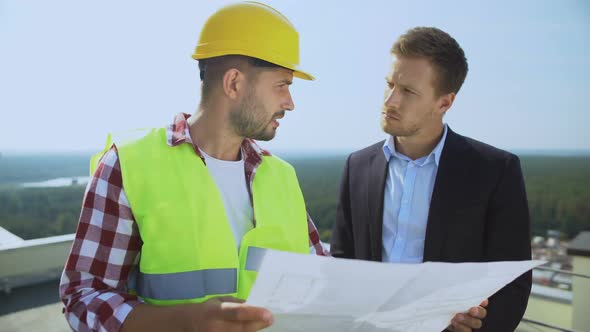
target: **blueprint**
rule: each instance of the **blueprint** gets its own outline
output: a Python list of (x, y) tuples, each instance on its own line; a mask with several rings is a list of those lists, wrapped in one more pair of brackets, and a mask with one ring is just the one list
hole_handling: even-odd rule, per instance
[(272, 311), (276, 322), (265, 331), (289, 332), (294, 331), (353, 331), (358, 332), (399, 331), (441, 332), (448, 325), (455, 314), (477, 305), (523, 273), (546, 262), (542, 261), (521, 261), (478, 263), (449, 263), (393, 264), (297, 254), (267, 250), (264, 255), (256, 282), (247, 301), (251, 305), (264, 307)]

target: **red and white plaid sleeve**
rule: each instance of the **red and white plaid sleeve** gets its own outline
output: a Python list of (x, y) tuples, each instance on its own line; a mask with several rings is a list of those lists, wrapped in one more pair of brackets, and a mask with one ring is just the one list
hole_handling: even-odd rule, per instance
[(331, 256), (330, 251), (325, 248), (320, 239), (319, 233), (311, 217), (308, 212), (307, 216), (308, 228), (309, 239), (310, 251), (313, 254), (321, 256)]
[(122, 179), (117, 151), (114, 145), (102, 158), (86, 189), (80, 218), (75, 238), (60, 281), (60, 296), (65, 306), (64, 313), (71, 328), (76, 331), (118, 331), (123, 322), (134, 306), (142, 303), (140, 299), (127, 293), (126, 284), (129, 273), (135, 265), (135, 260), (142, 245), (139, 232), (122, 185)]

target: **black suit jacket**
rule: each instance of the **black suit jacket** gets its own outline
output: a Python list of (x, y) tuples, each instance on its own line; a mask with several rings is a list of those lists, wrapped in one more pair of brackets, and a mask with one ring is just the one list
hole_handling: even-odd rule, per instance
[[(431, 200), (428, 217), (423, 260), (443, 262), (479, 262), (521, 260), (531, 259), (530, 235), (530, 221), (524, 182), (518, 157), (512, 154), (455, 133), (449, 128), (440, 161)], [(336, 221), (330, 242), (333, 256), (378, 261), (382, 261), (382, 235), (384, 191), (388, 166), (382, 149), (383, 141), (349, 155), (342, 177)], [(490, 297), (487, 316), (480, 331), (492, 331), (497, 332), (512, 331), (516, 328), (525, 312), (532, 283), (532, 274), (530, 270)]]

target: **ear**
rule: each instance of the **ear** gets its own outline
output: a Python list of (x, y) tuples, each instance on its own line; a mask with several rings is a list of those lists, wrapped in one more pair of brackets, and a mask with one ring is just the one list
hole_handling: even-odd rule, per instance
[(442, 116), (450, 109), (453, 104), (456, 95), (453, 91), (440, 97), (437, 104), (437, 108), (436, 112)]
[(223, 89), (225, 96), (230, 99), (235, 100), (239, 99), (245, 86), (245, 75), (241, 71), (236, 68), (229, 68), (225, 73), (223, 77)]

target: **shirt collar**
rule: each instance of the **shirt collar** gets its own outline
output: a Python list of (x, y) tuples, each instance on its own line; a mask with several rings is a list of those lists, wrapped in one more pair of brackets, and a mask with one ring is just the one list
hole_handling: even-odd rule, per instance
[[(419, 159), (424, 160), (423, 164), (427, 163), (430, 160), (434, 159), (437, 167), (438, 167), (446, 139), (447, 134), (448, 130), (446, 122), (444, 125), (443, 134), (440, 140), (433, 150), (431, 151), (429, 155), (425, 157)], [(397, 151), (396, 150), (394, 142), (394, 136), (390, 135), (385, 141), (383, 146), (383, 150), (386, 160), (390, 160), (392, 156), (402, 160), (411, 161), (411, 159)]]
[[(188, 120), (191, 116), (190, 114), (182, 113), (175, 114), (174, 121), (167, 128), (167, 144), (172, 147), (185, 143), (191, 144), (193, 147), (196, 154), (205, 162), (204, 158), (198, 147), (198, 142), (197, 142), (191, 138), (189, 129)], [(258, 146), (254, 140), (247, 138), (243, 142), (241, 147), (242, 157), (245, 161), (250, 161), (251, 164), (258, 165), (262, 160), (262, 156), (271, 156), (270, 152)]]

